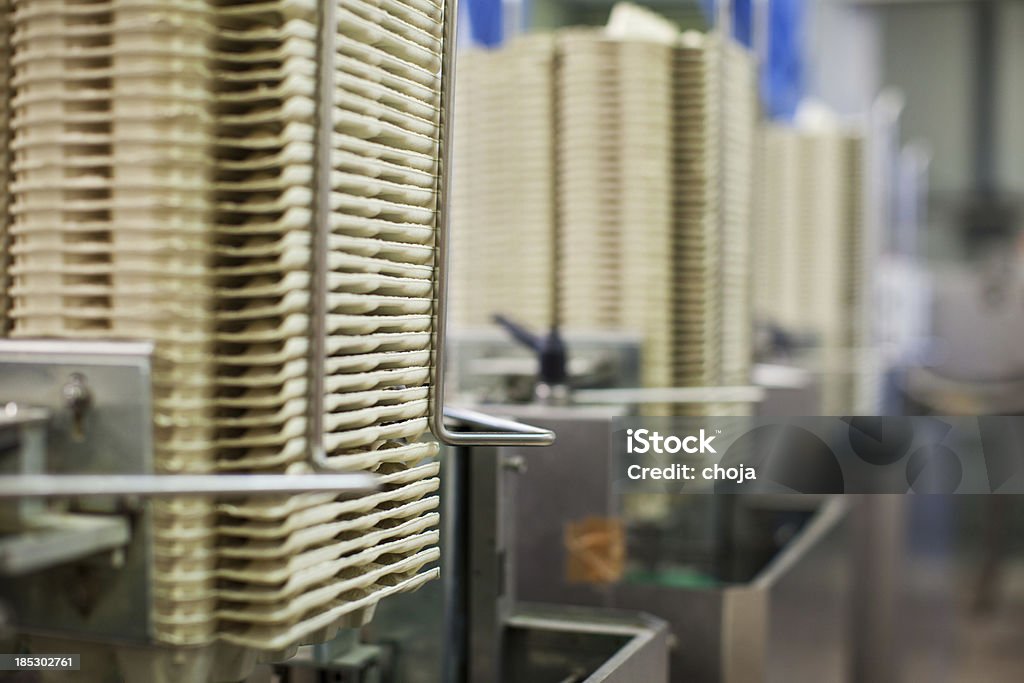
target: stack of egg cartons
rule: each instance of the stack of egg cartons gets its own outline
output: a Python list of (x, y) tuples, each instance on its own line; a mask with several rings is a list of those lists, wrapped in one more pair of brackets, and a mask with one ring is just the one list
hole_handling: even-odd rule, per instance
[(9, 261), (8, 229), (9, 211), (7, 189), (9, 180), (8, 176), (10, 140), (9, 136), (10, 80), (10, 4), (8, 0), (2, 0), (0, 4), (0, 337), (6, 336), (9, 322), (8, 317), (9, 302), (8, 293), (9, 281), (8, 277)]
[(497, 85), (502, 81), (495, 76), (501, 62), (501, 52), (486, 50), (461, 50), (457, 62), (457, 77), (454, 100), (454, 109), (450, 252), (451, 268), (449, 301), (450, 323), (455, 329), (488, 325), (493, 299), (497, 298), (500, 278), (491, 270), (505, 243), (503, 200), (501, 176), (506, 163), (500, 156), (503, 137), (499, 128), (503, 123), (499, 103), (505, 91)]
[[(674, 386), (715, 386), (720, 384), (722, 355), (721, 264), (721, 186), (719, 93), (720, 84), (717, 42), (715, 37), (692, 32), (683, 33), (676, 55), (675, 72), (675, 214), (675, 299), (672, 309), (675, 347), (673, 376)], [(705, 406), (681, 406), (681, 412), (707, 414)]]
[(802, 327), (814, 330), (820, 345), (823, 376), (823, 411), (832, 415), (840, 402), (847, 383), (845, 358), (851, 349), (844, 343), (847, 311), (842, 308), (841, 301), (849, 256), (841, 252), (843, 234), (842, 140), (830, 130), (804, 134), (801, 142), (803, 180), (801, 184), (800, 267), (803, 277), (797, 301), (804, 320)]
[(751, 222), (751, 258), (752, 312), (755, 323), (767, 323), (771, 321), (770, 309), (772, 305), (766, 294), (766, 290), (773, 288), (778, 277), (774, 270), (764, 267), (764, 262), (768, 260), (763, 251), (771, 246), (767, 237), (768, 215), (778, 213), (778, 197), (771, 191), (777, 182), (774, 178), (775, 172), (772, 166), (773, 151), (764, 131), (764, 127), (759, 125), (755, 131), (753, 162)]
[(862, 365), (866, 345), (863, 307), (865, 282), (863, 248), (864, 230), (862, 214), (862, 137), (836, 125), (807, 129), (768, 125), (760, 131), (762, 181), (758, 188), (756, 232), (757, 308), (759, 315), (793, 332), (814, 337), (817, 348), (815, 363), (822, 373), (823, 413), (844, 414), (874, 407), (857, 396), (873, 396), (871, 368)]
[[(676, 291), (673, 314), (676, 353), (673, 374), (674, 385), (702, 387), (748, 385), (752, 361), (751, 218), (755, 124), (757, 111), (755, 70), (750, 54), (737, 44), (718, 35), (687, 32), (682, 35), (675, 63), (675, 210), (674, 247)], [(680, 406), (680, 414), (729, 415), (746, 412), (750, 406), (734, 403), (711, 403)]]
[(552, 35), (539, 34), (519, 37), (510, 42), (503, 71), (508, 74), (503, 86), (510, 96), (499, 119), (503, 122), (501, 134), (506, 138), (509, 178), (507, 187), (501, 188), (508, 196), (509, 210), (503, 228), (509, 237), (509, 247), (499, 264), (501, 290), (498, 299), (503, 311), (539, 330), (556, 323), (555, 296), (556, 237), (555, 122), (555, 44)]
[[(11, 18), (12, 321), (14, 337), (154, 340), (154, 467), (159, 473), (298, 472), (306, 471), (314, 167), (318, 4), (315, 0), (41, 1), (14, 2)], [(190, 646), (220, 639), (248, 647), (277, 650), (326, 636), (339, 622), (365, 619), (381, 596), (416, 587), (438, 573), (422, 569), (436, 559), (436, 444), (419, 441), (427, 426), (433, 326), (433, 255), (437, 204), (442, 6), (430, 0), (342, 0), (338, 2), (337, 55), (328, 65), (335, 82), (333, 128), (318, 150), (330, 155), (326, 345), (326, 378), (323, 444), (329, 461), (340, 469), (380, 474), (381, 492), (342, 502), (329, 493), (220, 503), (203, 498), (153, 500), (152, 634), (160, 642)]]
[(672, 155), (671, 141), (672, 121), (672, 85), (673, 47), (662, 43), (634, 40), (618, 40), (619, 145), (620, 185), (618, 191), (621, 210), (620, 219), (622, 324), (627, 329), (640, 332), (643, 336), (641, 379), (645, 387), (670, 387), (672, 372), (672, 319), (670, 314), (672, 298)]
[[(217, 453), (211, 423), (213, 390), (212, 293), (206, 265), (210, 255), (209, 147), (212, 121), (206, 69), (207, 5), (199, 0), (159, 4), (138, 0), (124, 0), (112, 6), (109, 2), (14, 2), (13, 16), (12, 184), (13, 334), (19, 337), (150, 339), (157, 343), (153, 372), (156, 470), (166, 472), (213, 472)], [(196, 499), (165, 499), (152, 503), (154, 528), (153, 615), (156, 636), (171, 643), (204, 642), (215, 633), (213, 503)]]
[[(435, 219), (442, 9), (428, 0), (342, 0), (338, 5), (339, 36), (333, 76), (336, 84), (332, 139), (325, 141), (332, 164), (329, 230), (324, 446), (330, 462), (342, 469), (372, 471), (382, 476), (383, 491), (357, 500), (335, 500), (329, 493), (221, 504), (218, 609), (221, 638), (238, 645), (273, 650), (328, 637), (339, 623), (362, 623), (382, 596), (419, 586), (438, 571), (420, 571), (437, 558), (436, 503), (436, 445), (417, 440), (427, 428), (432, 319), (432, 265)], [(299, 471), (305, 458), (310, 241), (315, 71), (315, 2), (223, 5), (217, 11), (218, 153), (218, 336), (220, 355), (218, 431), (222, 468), (237, 471)]]
[(453, 253), (452, 300), (453, 324), (462, 327), (490, 325), (493, 314), (502, 312), (532, 327), (546, 328), (553, 320), (555, 186), (553, 145), (554, 105), (554, 43), (550, 34), (517, 37), (499, 51), (467, 50), (460, 55), (456, 90), (452, 235)]
[(600, 31), (580, 29), (561, 32), (557, 38), (559, 51), (557, 144), (558, 148), (559, 262), (557, 286), (561, 319), (567, 329), (580, 330), (621, 329), (623, 317), (622, 198), (619, 130), (622, 118), (619, 108), (617, 44), (602, 37)]
[(846, 249), (851, 261), (845, 296), (845, 305), (848, 311), (850, 328), (848, 332), (851, 346), (857, 350), (858, 374), (855, 383), (851, 411), (860, 415), (874, 415), (882, 412), (882, 361), (870, 323), (868, 305), (871, 301), (873, 281), (871, 270), (877, 260), (871, 256), (877, 237), (865, 219), (865, 138), (860, 132), (849, 132), (846, 140), (847, 156), (845, 166), (847, 241)]
[(858, 395), (870, 395), (871, 391), (864, 382), (870, 383), (871, 371), (864, 363), (866, 356), (863, 319), (864, 258), (863, 253), (861, 138), (856, 134), (835, 126), (800, 133), (801, 159), (799, 242), (799, 284), (795, 307), (799, 309), (798, 329), (811, 332), (818, 341), (820, 363), (823, 374), (823, 413), (828, 414), (846, 414), (858, 411)]
[(800, 288), (800, 269), (797, 263), (800, 245), (799, 225), (800, 197), (800, 161), (799, 136), (792, 128), (775, 124), (765, 124), (760, 127), (758, 136), (760, 149), (755, 201), (757, 206), (753, 221), (754, 228), (755, 314), (764, 321), (790, 329), (798, 326), (800, 315), (797, 299)]
[(773, 129), (777, 136), (779, 160), (775, 167), (779, 169), (777, 176), (781, 187), (777, 187), (780, 198), (776, 242), (779, 246), (780, 258), (778, 265), (770, 266), (780, 273), (780, 288), (777, 299), (780, 303), (780, 324), (798, 332), (807, 332), (806, 327), (807, 308), (801, 300), (801, 294), (805, 285), (804, 273), (806, 265), (802, 250), (806, 248), (801, 219), (804, 205), (802, 183), (806, 173), (801, 162), (801, 136), (796, 132), (783, 126)]
[[(827, 194), (832, 205), (830, 215), (830, 236), (820, 246), (818, 257), (825, 265), (812, 270), (811, 282), (827, 282), (816, 304), (816, 323), (821, 343), (822, 361), (826, 374), (822, 385), (824, 414), (875, 413), (878, 407), (870, 398), (877, 391), (865, 331), (863, 302), (865, 282), (864, 240), (865, 236), (862, 215), (862, 165), (860, 136), (845, 130), (829, 130), (817, 144), (829, 147), (829, 153), (817, 175), (829, 178), (833, 187)], [(813, 192), (818, 186), (811, 178), (805, 185), (805, 192)]]
[(558, 106), (559, 312), (568, 330), (630, 329), (644, 335), (642, 374), (645, 386), (668, 386), (671, 378), (671, 225), (671, 166), (672, 48), (655, 42), (607, 39), (598, 31), (574, 30), (559, 35)]
[(756, 70), (750, 53), (734, 42), (725, 41), (722, 57), (722, 92), (725, 104), (722, 113), (721, 143), (722, 187), (721, 217), (722, 221), (722, 385), (733, 386), (749, 384), (753, 353), (752, 301), (751, 232), (754, 137), (757, 112)]

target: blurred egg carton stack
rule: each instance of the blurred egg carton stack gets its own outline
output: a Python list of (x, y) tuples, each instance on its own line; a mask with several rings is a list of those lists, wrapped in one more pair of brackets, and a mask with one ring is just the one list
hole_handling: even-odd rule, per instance
[(579, 30), (559, 36), (558, 142), (559, 178), (559, 276), (557, 284), (561, 317), (567, 329), (584, 331), (628, 329), (644, 333), (642, 375), (645, 386), (668, 386), (671, 360), (670, 318), (667, 314), (671, 293), (671, 158), (670, 135), (672, 96), (671, 81), (672, 47), (651, 41), (610, 39), (601, 32)]
[(622, 232), (621, 149), (618, 134), (621, 123), (617, 44), (604, 38), (599, 30), (579, 29), (559, 34), (557, 154), (559, 223), (558, 228), (559, 265), (556, 282), (562, 324), (569, 330), (596, 330), (621, 329), (624, 313), (621, 293), (624, 285), (624, 265), (622, 255), (626, 237)]
[(274, 652), (329, 638), (339, 626), (364, 623), (380, 599), (437, 577), (437, 445), (426, 440), (431, 369), (443, 5), (432, 0), (336, 0), (338, 38), (333, 68), (333, 127), (320, 150), (329, 152), (326, 357), (310, 359), (311, 270), (320, 6), (315, 0), (54, 2), (23, 1), (5, 13), (11, 47), (9, 185), (12, 337), (154, 340), (155, 469), (167, 473), (307, 472), (310, 362), (325, 364), (324, 445), (331, 466), (380, 474), (381, 491), (349, 501), (322, 494), (222, 502), (196, 497), (153, 501), (153, 598), (154, 639), (173, 646), (221, 643)]
[[(274, 650), (308, 638), (318, 640), (343, 617), (358, 624), (381, 596), (418, 585), (431, 575), (417, 572), (437, 557), (436, 514), (398, 504), (427, 496), (428, 509), (436, 506), (437, 464), (422, 464), (437, 451), (434, 444), (417, 442), (427, 427), (432, 318), (432, 262), (439, 105), (435, 78), (439, 67), (441, 8), (425, 0), (372, 3), (344, 0), (337, 5), (341, 31), (334, 63), (336, 87), (331, 180), (324, 443), (330, 463), (345, 470), (369, 470), (385, 475), (385, 491), (361, 500), (330, 503), (321, 496), (298, 496), (287, 501), (263, 500), (221, 507), (219, 619), (223, 638), (241, 646)], [(315, 91), (315, 3), (296, 15), (282, 11), (270, 25), (265, 6), (243, 4), (219, 11), (218, 92), (218, 339), (222, 349), (218, 421), (223, 470), (259, 472), (301, 471), (306, 455), (306, 412), (311, 201)], [(274, 550), (272, 539), (293, 549), (285, 555)]]
[(554, 321), (554, 298), (551, 282), (554, 276), (555, 252), (554, 41), (550, 35), (519, 36), (500, 50), (465, 50), (458, 58), (455, 115), (452, 210), (452, 284), (450, 294), (453, 327), (465, 329), (490, 325), (493, 314), (504, 313), (534, 329), (544, 329)]
[(10, 303), (8, 295), (9, 283), (9, 226), (10, 216), (9, 195), (6, 189), (9, 184), (10, 152), (10, 116), (11, 106), (10, 99), (11, 91), (10, 87), (11, 69), (10, 63), (11, 41), (10, 0), (1, 0), (0, 5), (0, 187), (5, 188), (0, 194), (0, 338), (8, 333)]
[[(755, 68), (751, 55), (737, 44), (718, 35), (687, 32), (681, 36), (675, 67), (676, 124), (675, 131), (675, 298), (673, 309), (675, 347), (673, 385), (683, 387), (743, 386), (749, 384), (752, 359), (751, 220), (754, 145), (757, 111)], [(744, 414), (750, 409), (746, 403), (709, 403), (680, 406), (677, 412), (686, 415), (721, 415)]]
[[(216, 469), (217, 453), (213, 423), (215, 294), (208, 264), (213, 246), (210, 148), (213, 142), (213, 94), (208, 87), (206, 42), (213, 9), (199, 0), (161, 5), (128, 0), (117, 4), (16, 2), (13, 7), (11, 131), (13, 157), (10, 169), (12, 336), (20, 338), (147, 339), (157, 342), (153, 373), (154, 467), (161, 472), (211, 473)], [(153, 503), (154, 568), (152, 593), (154, 628), (160, 641), (191, 644), (212, 639), (216, 630), (214, 503), (203, 499), (163, 499)]]
[(752, 54), (734, 42), (724, 41), (722, 53), (723, 101), (721, 141), (722, 185), (722, 327), (723, 343), (721, 384), (728, 386), (748, 385), (751, 380), (753, 349), (753, 330), (751, 226), (754, 176), (754, 150), (759, 109), (757, 98), (757, 70)]
[[(755, 66), (749, 51), (714, 34), (686, 33), (646, 10), (624, 4), (616, 6), (606, 29), (574, 28), (518, 40), (496, 51), (468, 51), (460, 61), (455, 208), (456, 270), (463, 320), (486, 325), (497, 303), (531, 317), (539, 301), (557, 300), (557, 319), (567, 334), (625, 330), (643, 335), (641, 382), (647, 388), (747, 386), (752, 362), (751, 213), (755, 132), (758, 109)], [(551, 150), (555, 167), (545, 165), (525, 178), (518, 171), (531, 132)], [(533, 72), (508, 75), (507, 64), (543, 44), (546, 63), (532, 62), (554, 75), (554, 86)], [(691, 404), (679, 410), (700, 415), (745, 412), (749, 405)], [(543, 99), (554, 126), (523, 117), (525, 103)], [(647, 405), (645, 412), (672, 412), (671, 405)], [(526, 275), (548, 271), (541, 287)], [(540, 209), (529, 216), (521, 206), (536, 201)], [(516, 239), (534, 242), (526, 252)], [(523, 119), (519, 127), (501, 116)]]
[(758, 131), (758, 147), (754, 205), (753, 235), (754, 263), (754, 301), (755, 315), (759, 320), (788, 329), (798, 329), (801, 324), (801, 294), (798, 262), (801, 257), (799, 227), (800, 203), (800, 152), (797, 132), (788, 126), (773, 124), (763, 124)]
[(842, 125), (787, 126), (767, 123), (760, 131), (760, 175), (764, 176), (757, 189), (755, 280), (758, 284), (756, 314), (788, 331), (812, 340), (814, 347), (807, 360), (822, 376), (822, 414), (849, 414), (864, 410), (875, 411), (861, 399), (875, 394), (874, 373), (865, 364), (867, 341), (864, 314), (867, 260), (864, 254), (865, 228), (863, 216), (863, 135)]
[[(722, 320), (722, 188), (721, 175), (721, 66), (717, 38), (691, 31), (682, 35), (675, 62), (675, 87), (676, 109), (674, 139), (675, 168), (674, 291), (672, 318), (674, 328), (673, 385), (684, 387), (714, 386), (720, 383), (723, 351)], [(704, 414), (710, 405), (690, 404), (676, 408), (683, 414)]]

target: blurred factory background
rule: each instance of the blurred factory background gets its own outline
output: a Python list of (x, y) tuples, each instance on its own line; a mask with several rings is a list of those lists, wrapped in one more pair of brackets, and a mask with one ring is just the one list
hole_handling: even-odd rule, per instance
[[(1016, 341), (1024, 331), (1020, 200), (1024, 144), (1015, 124), (1024, 111), (1023, 5), (1015, 2), (874, 0), (744, 0), (709, 2), (504, 1), (465, 2), (458, 66), (453, 203), (452, 331), (460, 399), (474, 405), (531, 404), (503, 411), (556, 429), (563, 459), (585, 462), (564, 440), (595, 427), (588, 409), (640, 415), (1016, 415), (1024, 398), (1024, 363)], [(845, 538), (846, 551), (861, 557), (849, 630), (834, 635), (851, 666), (829, 668), (825, 634), (840, 616), (823, 614), (798, 628), (798, 606), (768, 621), (776, 630), (756, 674), (722, 654), (721, 669), (685, 660), (696, 637), (689, 609), (707, 609), (692, 582), (732, 580), (723, 552), (756, 575), (756, 537), (733, 506), (758, 508), (764, 501), (638, 500), (622, 495), (609, 509), (561, 502), (556, 515), (567, 528), (586, 512), (625, 524), (626, 570), (615, 588), (537, 587), (557, 572), (560, 539), (525, 540), (517, 593), (525, 599), (636, 607), (669, 619), (681, 644), (672, 657), (673, 680), (1014, 680), (1023, 674), (1024, 612), (1018, 539), (1023, 521), (1017, 501), (943, 497), (846, 502), (865, 547)], [(559, 489), (572, 467), (532, 452), (517, 495), (532, 511)], [(787, 504), (777, 501), (776, 518), (760, 509), (760, 532), (787, 535)], [(678, 586), (690, 601), (640, 595), (643, 583)], [(529, 513), (521, 513), (521, 540), (543, 532)], [(741, 647), (724, 635), (717, 647)], [(564, 376), (552, 371), (565, 353)]]
[(1024, 681), (1024, 502), (1012, 495), (887, 495), (644, 493), (622, 491), (611, 431), (621, 417), (1020, 415), (1024, 410), (1024, 127), (1024, 2), (989, 0), (462, 0), (430, 0), (188, 0), (19, 0), (1, 3), (3, 119), (0, 399), (0, 654), (82, 654), (80, 671), (0, 671), (0, 680), (303, 683), (670, 683)]

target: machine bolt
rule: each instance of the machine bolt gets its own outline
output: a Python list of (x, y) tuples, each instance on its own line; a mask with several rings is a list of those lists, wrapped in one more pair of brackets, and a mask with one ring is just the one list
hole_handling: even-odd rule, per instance
[(72, 414), (72, 432), (75, 439), (81, 440), (84, 436), (84, 416), (92, 402), (92, 394), (86, 382), (85, 376), (79, 373), (72, 373), (62, 388), (62, 394), (65, 404)]
[(504, 468), (511, 470), (519, 474), (524, 474), (527, 470), (527, 463), (525, 457), (521, 455), (512, 455), (504, 457), (502, 464)]
[(87, 409), (91, 403), (92, 398), (91, 393), (86, 383), (86, 378), (81, 373), (72, 373), (62, 388), (62, 393), (66, 406), (76, 413), (80, 413)]

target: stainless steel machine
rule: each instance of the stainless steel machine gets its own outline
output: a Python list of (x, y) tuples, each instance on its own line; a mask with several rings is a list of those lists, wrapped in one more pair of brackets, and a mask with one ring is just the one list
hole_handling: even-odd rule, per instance
[[(152, 540), (146, 525), (152, 500), (166, 495), (214, 495), (227, 500), (263, 493), (326, 491), (353, 499), (374, 489), (373, 475), (351, 474), (185, 476), (152, 474), (148, 395), (151, 348), (145, 344), (72, 345), (0, 343), (0, 392), (19, 395), (23, 402), (6, 404), (3, 426), (5, 478), (19, 487), (3, 489), (6, 531), (0, 550), (4, 612), (16, 633), (43, 648), (61, 643), (83, 652), (85, 661), (107, 648), (116, 653), (122, 675), (143, 679), (156, 670), (166, 672), (175, 651), (148, 643), (148, 596), (152, 589)], [(444, 588), (395, 600), (407, 627), (410, 603), (421, 622), (411, 638), (387, 651), (377, 644), (359, 643), (358, 630), (343, 628), (324, 644), (270, 655), (286, 681), (333, 672), (353, 681), (405, 680), (401, 666), (411, 672), (407, 680), (562, 680), (570, 674), (597, 681), (666, 680), (667, 627), (662, 621), (636, 613), (526, 605), (514, 598), (514, 588), (502, 562), (513, 556), (504, 532), (511, 504), (506, 485), (517, 469), (497, 447), (453, 447), (444, 451)], [(176, 652), (217, 658), (211, 679), (232, 680), (270, 670), (252, 657), (225, 663), (226, 653), (191, 648)], [(516, 428), (516, 424), (454, 409), (448, 412), (454, 433)], [(435, 649), (419, 650), (411, 643), (443, 632), (447, 636)], [(87, 674), (100, 681), (118, 668), (92, 669)], [(201, 680), (194, 670), (175, 668), (182, 680)], [(387, 618), (377, 629), (388, 634)]]

